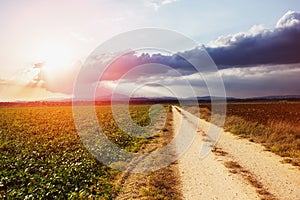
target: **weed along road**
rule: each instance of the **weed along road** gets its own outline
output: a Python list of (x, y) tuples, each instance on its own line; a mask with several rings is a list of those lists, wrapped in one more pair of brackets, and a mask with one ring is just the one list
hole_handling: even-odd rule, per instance
[(180, 108), (173, 106), (172, 108), (173, 114), (175, 135), (181, 129), (187, 133), (195, 130), (196, 125), (197, 132), (193, 142), (190, 147), (179, 159), (178, 165), (181, 183), (182, 194), (184, 199), (299, 199), (300, 195), (300, 171), (295, 167), (289, 164), (281, 164), (282, 158), (270, 152), (265, 151), (261, 145), (249, 141), (245, 139), (241, 139), (227, 132), (222, 132), (216, 145), (213, 146), (210, 153), (204, 158), (200, 159), (199, 154), (201, 146), (209, 139), (207, 133), (208, 127), (213, 125), (203, 120)]

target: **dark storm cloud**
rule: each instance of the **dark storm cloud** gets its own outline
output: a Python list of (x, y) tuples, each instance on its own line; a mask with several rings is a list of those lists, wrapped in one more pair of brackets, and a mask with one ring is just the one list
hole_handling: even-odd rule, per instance
[(216, 41), (217, 47), (213, 48), (207, 48), (207, 50), (217, 65), (222, 68), (233, 66), (250, 66), (264, 64), (283, 64), (300, 63), (300, 13), (288, 11), (278, 22), (275, 29), (272, 30), (268, 29), (252, 30), (252, 33), (239, 33), (231, 36), (221, 37)]
[[(260, 65), (270, 65), (287, 64), (300, 63), (300, 13), (289, 11), (278, 21), (276, 27), (273, 29), (267, 29), (260, 26), (255, 26), (247, 32), (243, 32), (227, 36), (222, 36), (215, 41), (212, 42), (206, 49), (209, 54), (220, 70), (221, 69), (236, 67), (250, 67)], [(203, 48), (197, 48), (189, 50), (172, 55), (152, 54), (152, 55), (145, 53), (141, 54), (137, 54), (133, 51), (123, 55), (113, 62), (106, 71), (101, 80), (116, 80), (120, 78), (126, 73), (136, 67), (145, 64), (154, 63), (168, 66), (175, 70), (182, 75), (192, 74), (197, 72), (193, 66), (186, 60), (201, 60), (203, 53)], [(144, 69), (130, 75), (126, 78), (134, 79), (141, 76), (150, 76), (156, 74), (165, 74), (169, 71), (165, 68), (159, 68), (154, 65)], [(101, 56), (97, 58), (101, 63)], [(90, 74), (95, 74), (93, 69)], [(203, 73), (207, 70), (203, 68)]]
[[(197, 72), (192, 65), (186, 60), (178, 54), (168, 55), (164, 55), (157, 53), (152, 55), (145, 53), (139, 55), (132, 51), (119, 57), (109, 64), (102, 75), (100, 80), (117, 80), (126, 75), (126, 79), (135, 79), (142, 76), (149, 76), (157, 74), (162, 74), (171, 75), (167, 73), (172, 69), (175, 70), (181, 75), (185, 75)], [(86, 68), (85, 74), (87, 74), (82, 77), (88, 82), (93, 82), (99, 80), (99, 68), (104, 67), (103, 63), (101, 58), (97, 58), (93, 64)], [(143, 68), (139, 70), (135, 68), (141, 67)], [(135, 70), (131, 72), (131, 70)]]

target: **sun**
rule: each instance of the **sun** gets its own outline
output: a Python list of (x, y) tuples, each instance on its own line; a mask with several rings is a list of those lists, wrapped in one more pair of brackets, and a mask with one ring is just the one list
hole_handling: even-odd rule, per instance
[(35, 62), (38, 62), (43, 63), (43, 71), (50, 74), (57, 73), (62, 70), (65, 70), (71, 67), (72, 58), (71, 51), (67, 46), (68, 45), (60, 44), (46, 43), (35, 51)]

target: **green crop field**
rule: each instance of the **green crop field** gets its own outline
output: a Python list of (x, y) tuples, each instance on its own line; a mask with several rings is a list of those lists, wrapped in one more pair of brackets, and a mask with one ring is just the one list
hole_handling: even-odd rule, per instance
[[(111, 199), (114, 193), (118, 191), (119, 187), (115, 184), (116, 178), (120, 172), (112, 169), (102, 164), (93, 157), (85, 148), (78, 135), (74, 124), (71, 106), (2, 106), (0, 110), (0, 199), (34, 199), (38, 198), (47, 199), (53, 199), (57, 198), (61, 199), (96, 198)], [(142, 144), (149, 142), (147, 139), (132, 137), (121, 130), (114, 121), (110, 106), (97, 106), (96, 111), (100, 124), (108, 138), (120, 147), (129, 151), (136, 152)], [(149, 111), (150, 105), (135, 105), (130, 107), (130, 114), (132, 118), (137, 124), (144, 126), (150, 124)]]

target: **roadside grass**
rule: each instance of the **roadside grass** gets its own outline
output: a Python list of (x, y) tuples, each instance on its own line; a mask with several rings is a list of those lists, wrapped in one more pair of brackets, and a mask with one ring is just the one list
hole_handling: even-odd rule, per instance
[[(246, 138), (253, 142), (260, 143), (265, 146), (266, 150), (281, 156), (284, 157), (283, 163), (290, 163), (295, 166), (300, 166), (300, 128), (296, 120), (292, 118), (293, 114), (291, 107), (300, 105), (300, 103), (291, 103), (286, 105), (273, 103), (256, 103), (258, 104), (251, 103), (247, 104), (247, 103), (240, 104), (234, 103), (227, 105), (229, 107), (224, 126), (224, 130), (230, 132), (243, 138)], [(208, 105), (200, 106), (200, 118), (218, 125), (219, 124), (211, 120), (211, 113)], [(298, 110), (294, 110), (295, 117), (298, 117)], [(264, 108), (266, 110), (259, 110), (260, 107)], [(283, 118), (286, 112), (287, 119)], [(258, 109), (261, 113), (256, 114)], [(283, 109), (291, 110), (288, 112)], [(219, 119), (215, 115), (214, 118)]]
[[(176, 163), (169, 164), (170, 165), (153, 172), (147, 174), (143, 174), (123, 173), (123, 179), (120, 185), (121, 189), (119, 193), (117, 194), (120, 199), (138, 199), (161, 200), (165, 200), (169, 199), (176, 200), (181, 198), (179, 175), (178, 169)], [(142, 144), (138, 151), (139, 152), (146, 153), (154, 151), (165, 146), (170, 143), (174, 136), (173, 127), (173, 115), (171, 107), (166, 105), (166, 122), (161, 130), (149, 138), (149, 142)], [(169, 159), (167, 158), (161, 158), (164, 159)]]
[[(148, 199), (170, 199), (174, 200), (181, 199), (181, 193), (179, 188), (180, 186), (179, 175), (178, 169), (176, 163), (172, 163), (172, 164), (159, 170), (152, 172), (149, 176), (149, 181), (148, 188), (142, 188), (141, 193), (142, 191), (142, 196)], [(173, 115), (171, 106), (168, 106), (167, 111), (167, 121), (163, 129), (163, 135), (158, 139), (160, 139), (159, 143), (164, 146), (170, 143), (174, 136), (173, 127)]]
[(268, 124), (266, 125), (259, 124), (258, 122), (252, 122), (246, 121), (240, 117), (232, 116), (226, 119), (225, 124), (225, 131), (229, 131), (234, 134), (238, 135), (244, 138), (248, 138), (251, 141), (263, 144), (266, 148), (266, 150), (270, 151), (279, 155), (283, 157), (288, 157), (286, 161), (296, 166), (300, 166), (300, 134), (295, 131), (294, 127), (289, 124), (285, 122), (277, 122), (270, 120)]

